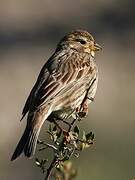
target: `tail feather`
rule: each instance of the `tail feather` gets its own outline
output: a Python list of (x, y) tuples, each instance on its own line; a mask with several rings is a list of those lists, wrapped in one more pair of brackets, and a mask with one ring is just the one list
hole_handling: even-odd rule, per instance
[(20, 155), (23, 151), (26, 144), (29, 136), (30, 136), (30, 131), (28, 127), (26, 127), (26, 128), (23, 135), (20, 140), (11, 158), (11, 161), (15, 160), (19, 155), (20, 157)]
[(13, 161), (14, 160), (24, 152), (25, 156), (30, 157), (35, 153), (36, 146), (38, 138), (40, 131), (41, 128), (44, 122), (50, 114), (51, 112), (50, 106), (43, 108), (42, 111), (38, 111), (32, 114), (29, 114), (28, 116), (27, 125), (23, 135), (18, 144), (15, 150), (15, 151), (12, 156), (11, 161)]
[(25, 146), (24, 151), (25, 156), (29, 157), (33, 156), (33, 155), (35, 152), (37, 142), (39, 134), (40, 130), (39, 132), (40, 129), (35, 128), (32, 133), (30, 137)]

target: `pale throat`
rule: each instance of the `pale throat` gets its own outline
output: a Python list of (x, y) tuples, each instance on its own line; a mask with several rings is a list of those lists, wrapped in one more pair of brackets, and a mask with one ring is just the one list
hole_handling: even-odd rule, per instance
[(94, 59), (95, 55), (95, 51), (91, 50), (90, 48), (86, 48), (85, 50), (84, 48), (84, 52), (89, 53)]

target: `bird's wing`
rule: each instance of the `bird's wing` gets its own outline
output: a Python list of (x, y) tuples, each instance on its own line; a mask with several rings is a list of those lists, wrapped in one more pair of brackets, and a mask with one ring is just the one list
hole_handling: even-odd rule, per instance
[(31, 92), (27, 100), (22, 113), (23, 117), (24, 117), (27, 112), (30, 111), (34, 111), (38, 108), (58, 95), (64, 88), (64, 92), (74, 84), (81, 78), (83, 78), (90, 70), (88, 62), (83, 62), (83, 60), (79, 61), (78, 60), (75, 54), (71, 55), (65, 54), (61, 56), (60, 55), (50, 58), (42, 69), (40, 73), (36, 83)]
[(37, 93), (38, 91), (46, 80), (48, 78), (49, 74), (48, 70), (44, 67), (43, 67), (34, 86), (31, 91), (27, 99), (22, 112), (22, 116), (21, 120), (22, 120), (29, 110), (33, 103), (35, 98), (36, 98)]

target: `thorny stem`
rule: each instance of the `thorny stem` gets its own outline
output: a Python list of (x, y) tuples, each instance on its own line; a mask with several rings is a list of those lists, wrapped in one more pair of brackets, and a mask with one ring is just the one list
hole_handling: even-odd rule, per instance
[[(59, 161), (58, 157), (55, 155), (48, 169), (47, 168), (47, 172), (44, 180), (50, 180), (50, 179), (53, 169), (55, 166)], [(67, 132), (71, 132), (70, 131), (72, 128), (77, 119), (78, 118), (74, 119), (73, 120), (70, 125)], [(59, 143), (59, 148), (57, 149), (58, 151), (62, 149), (61, 148), (65, 140), (64, 137), (63, 138), (60, 144)]]
[(55, 167), (57, 160), (57, 156), (54, 156), (54, 158), (52, 162), (47, 170), (47, 172), (44, 180), (50, 180), (50, 177), (52, 173), (54, 167)]

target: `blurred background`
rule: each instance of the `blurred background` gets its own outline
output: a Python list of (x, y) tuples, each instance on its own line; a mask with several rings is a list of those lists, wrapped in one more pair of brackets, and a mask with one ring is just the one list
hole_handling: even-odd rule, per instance
[[(19, 122), (21, 115), (21, 110), (42, 66), (51, 55), (55, 48), (57, 43), (63, 35), (74, 29), (85, 29), (93, 34), (99, 44), (103, 46), (103, 51), (97, 54), (96, 59), (99, 69), (99, 84), (95, 102), (90, 105), (88, 118), (78, 125), (87, 131), (91, 130), (95, 133), (96, 139), (96, 143), (91, 149), (87, 149), (81, 154), (80, 158), (74, 160), (74, 164), (78, 169), (78, 173), (77, 180), (132, 180), (135, 176), (135, 93), (135, 24), (135, 1), (131, 0), (97, 0), (93, 1), (87, 0), (56, 0), (58, 1), (50, 0), (0, 0), (0, 93), (0, 124), (0, 179), (3, 180), (27, 179), (32, 180), (43, 179), (43, 175), (35, 165), (32, 160), (28, 160), (22, 156), (16, 161), (11, 163), (10, 158), (24, 129), (26, 121)], [(44, 127), (41, 134), (45, 133)]]

